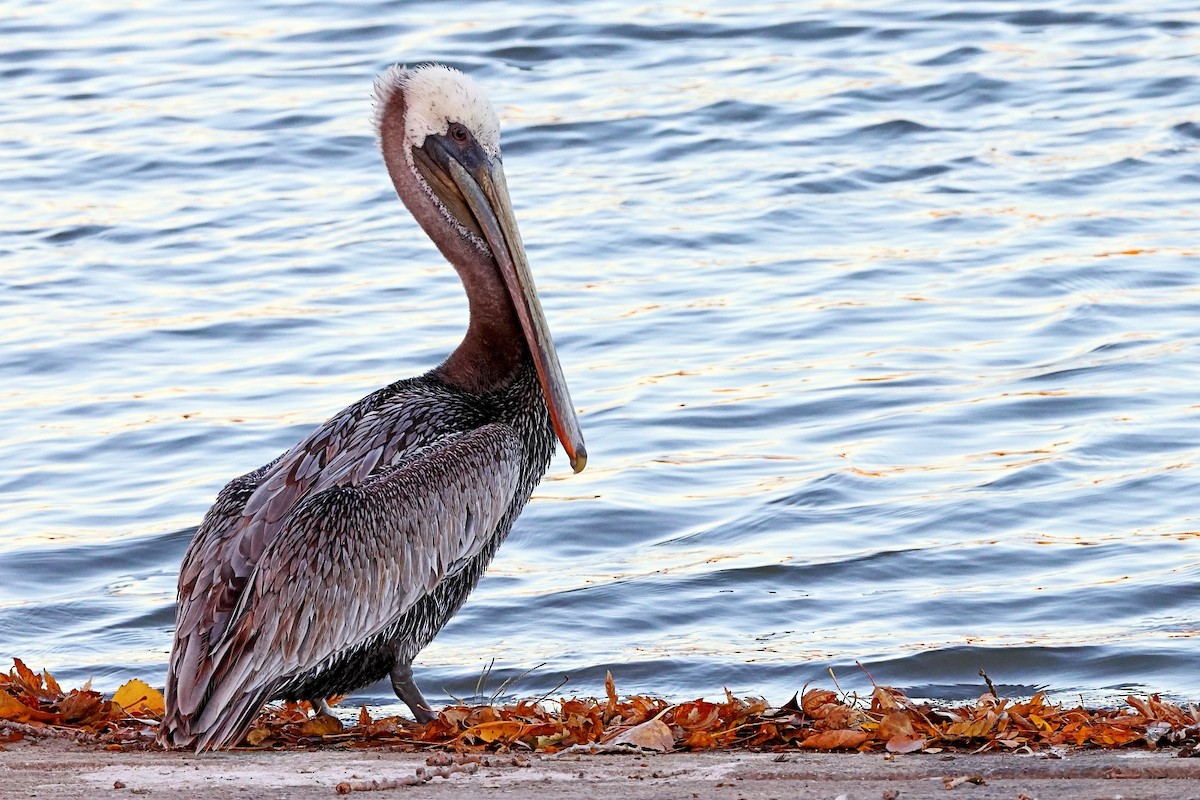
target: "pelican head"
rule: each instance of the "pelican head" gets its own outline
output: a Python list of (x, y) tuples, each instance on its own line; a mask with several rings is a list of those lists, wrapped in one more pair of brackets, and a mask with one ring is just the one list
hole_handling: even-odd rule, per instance
[(582, 434), (538, 296), (511, 204), (502, 164), (498, 118), (491, 104), (476, 83), (462, 72), (439, 65), (428, 65), (414, 68), (392, 67), (376, 81), (376, 123), (384, 159), (399, 196), (429, 236), (459, 272), (472, 305), (472, 315), (496, 314), (497, 302), (514, 312), (533, 360), (554, 428), (576, 473), (585, 468), (586, 454)]

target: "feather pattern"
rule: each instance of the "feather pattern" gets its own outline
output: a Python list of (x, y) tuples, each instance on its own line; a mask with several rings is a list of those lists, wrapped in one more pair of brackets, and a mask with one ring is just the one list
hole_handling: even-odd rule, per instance
[[(185, 556), (180, 586), (177, 639), (167, 685), (169, 745), (207, 749), (236, 743), (266, 700), (324, 698), (385, 677), (397, 659), (409, 662), (463, 603), (524, 505), (554, 452), (553, 434), (531, 366), (509, 388), (493, 396), (475, 396), (441, 383), (434, 375), (395, 384), (342, 411), (282, 457), (226, 486), (206, 517)], [(305, 480), (298, 468), (314, 457), (325, 465), (318, 481)]]

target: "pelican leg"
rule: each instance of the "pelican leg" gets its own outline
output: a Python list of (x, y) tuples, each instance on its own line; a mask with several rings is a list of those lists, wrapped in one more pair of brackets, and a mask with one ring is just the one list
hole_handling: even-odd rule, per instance
[(413, 678), (411, 663), (397, 663), (393, 667), (390, 674), (393, 689), (396, 694), (409, 708), (415, 720), (420, 723), (425, 723), (435, 719), (429, 706)]
[(314, 717), (321, 716), (327, 716), (334, 717), (336, 716), (327, 702), (325, 698), (313, 698), (309, 700), (314, 712)]

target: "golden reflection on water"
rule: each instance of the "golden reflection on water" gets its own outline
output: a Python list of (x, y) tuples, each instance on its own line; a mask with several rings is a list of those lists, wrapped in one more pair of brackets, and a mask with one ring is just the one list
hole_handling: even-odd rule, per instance
[[(1190, 369), (1194, 193), (1185, 180), (1195, 132), (1188, 75), (1171, 99), (1122, 95), (1171, 76), (1197, 38), (1190, 28), (1122, 31), (1140, 16), (1115, 7), (1111, 22), (1044, 26), (1037, 46), (1007, 21), (984, 27), (968, 49), (941, 17), (834, 2), (813, 7), (822, 19), (847, 14), (864, 29), (828, 40), (787, 40), (753, 15), (791, 25), (791, 5), (654, 7), (629, 37), (598, 8), (583, 8), (549, 37), (510, 8), (488, 21), (460, 3), (414, 8), (401, 26), (347, 13), (231, 22), (219, 9), (169, 23), (116, 2), (95, 27), (63, 24), (56, 50), (29, 48), (28, 105), (9, 133), (24, 146), (8, 225), (24, 249), (0, 261), (0, 274), (37, 301), (17, 301), (3, 338), (15, 360), (2, 396), (14, 522), (0, 543), (7, 554), (101, 542), (115, 554), (179, 545), (223, 481), (272, 457), (277, 444), (397, 375), (380, 375), (396, 357), (435, 362), (460, 335), (466, 308), (454, 276), (391, 195), (368, 125), (370, 76), (385, 61), (442, 54), (485, 73), (507, 133), (523, 137), (509, 176), (527, 239), (537, 244), (552, 326), (575, 350), (563, 359), (596, 460), (578, 477), (558, 458), (469, 612), (481, 620), (516, 597), (537, 624), (510, 624), (503, 640), (451, 634), (423, 658), (459, 670), (483, 654), (549, 653), (571, 669), (659, 657), (683, 672), (694, 655), (723, 671), (751, 661), (804, 670), (804, 660), (888, 659), (941, 648), (1104, 645), (1144, 652), (1196, 633), (1184, 607), (1155, 612), (1159, 587), (1195, 583), (1197, 531), (1186, 502), (1196, 458), (1186, 439)], [(160, 665), (175, 562), (120, 563), (69, 599), (120, 598), (84, 647), (117, 662)], [(597, 597), (609, 608), (678, 612), (640, 642), (592, 618)], [(761, 588), (755, 567), (812, 568), (824, 585)], [(960, 599), (996, 611), (947, 624), (938, 611)], [(1076, 625), (1096, 599), (1143, 609)], [(144, 612), (161, 615), (121, 630), (146, 635), (147, 647), (102, 638)], [(898, 14), (914, 18), (901, 41), (874, 34)], [(553, 638), (554, 610), (564, 607), (568, 640), (587, 629), (588, 645)], [(85, 57), (90, 73), (71, 86), (63, 66)], [(1113, 70), (1102, 59), (1169, 53)], [(675, 20), (670, 39), (645, 38), (662, 19)], [(618, 44), (616, 58), (574, 46)], [(969, 99), (989, 100), (982, 114), (959, 106)]]

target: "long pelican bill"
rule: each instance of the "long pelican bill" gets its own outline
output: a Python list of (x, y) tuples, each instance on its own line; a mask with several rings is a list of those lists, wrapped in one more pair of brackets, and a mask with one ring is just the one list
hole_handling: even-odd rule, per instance
[(475, 144), (459, 157), (443, 136), (427, 136), (425, 146), (412, 148), (416, 166), (446, 207), (464, 227), (486, 241), (500, 269), (532, 355), (555, 431), (576, 474), (585, 468), (587, 456), (582, 433), (543, 310), (541, 306), (512, 208), (500, 157), (491, 159)]

